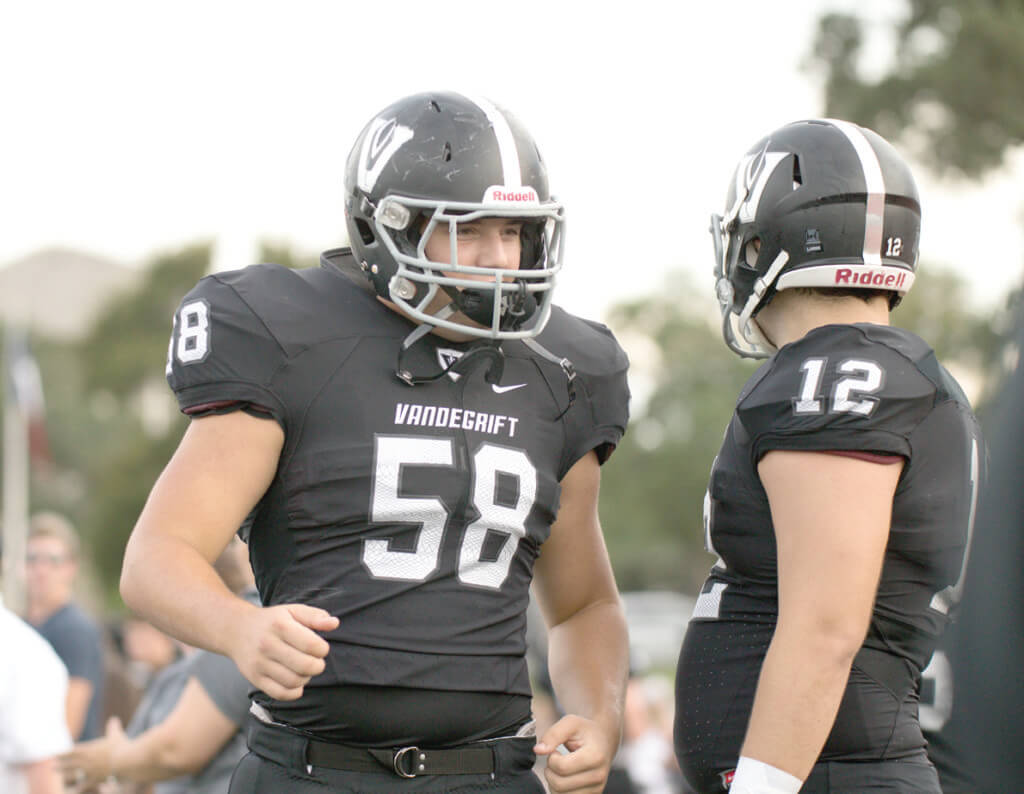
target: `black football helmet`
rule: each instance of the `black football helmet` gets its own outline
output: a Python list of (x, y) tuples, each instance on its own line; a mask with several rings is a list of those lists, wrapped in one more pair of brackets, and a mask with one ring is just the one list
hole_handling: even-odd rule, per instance
[(728, 191), (725, 215), (712, 215), (711, 232), (714, 239), (716, 290), (723, 318), (723, 335), (729, 347), (742, 356), (760, 358), (774, 351), (752, 320), (777, 291), (793, 287), (862, 288), (892, 291), (892, 308), (913, 284), (918, 256), (921, 205), (911, 170), (892, 146), (876, 133), (843, 120), (803, 120), (780, 128), (754, 145), (738, 164)]
[[(549, 193), (546, 166), (532, 137), (512, 115), (488, 101), (447, 92), (417, 94), (399, 100), (376, 115), (358, 137), (348, 158), (345, 180), (345, 212), (352, 252), (380, 295), (392, 301), (417, 321), (491, 339), (526, 338), (539, 334), (549, 318), (554, 279), (562, 264), (564, 209)], [(459, 224), (494, 216), (523, 220), (521, 261), (519, 271), (459, 265), (454, 244), (450, 263), (430, 261), (425, 254), (426, 241), (438, 226), (446, 223), (453, 241)], [(446, 319), (459, 310), (484, 327), (465, 326)], [(440, 310), (427, 311), (441, 288), (452, 300)], [(487, 282), (464, 277), (468, 275), (487, 275)]]

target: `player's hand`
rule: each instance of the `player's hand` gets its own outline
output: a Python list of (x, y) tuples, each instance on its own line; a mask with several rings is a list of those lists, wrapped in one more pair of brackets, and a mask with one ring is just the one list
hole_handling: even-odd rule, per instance
[(339, 625), (339, 620), (322, 609), (302, 604), (287, 604), (255, 609), (248, 612), (233, 641), (230, 656), (248, 681), (274, 699), (283, 700), (294, 700), (301, 697), (305, 685), (311, 678), (324, 670), (329, 643), (317, 633), (332, 630)]
[(72, 749), (58, 757), (58, 762), (65, 785), (69, 791), (77, 792), (91, 790), (111, 775), (111, 757), (116, 746), (125, 739), (120, 720), (116, 717), (112, 717), (108, 720), (105, 736), (94, 740), (76, 743)]
[[(535, 754), (548, 756), (544, 775), (550, 791), (560, 794), (564, 792), (580, 792), (586, 794), (602, 794), (617, 745), (617, 737), (613, 738), (596, 722), (574, 715), (567, 715), (556, 722), (545, 732), (534, 748)], [(564, 745), (569, 752), (563, 755), (558, 749), (559, 745)]]

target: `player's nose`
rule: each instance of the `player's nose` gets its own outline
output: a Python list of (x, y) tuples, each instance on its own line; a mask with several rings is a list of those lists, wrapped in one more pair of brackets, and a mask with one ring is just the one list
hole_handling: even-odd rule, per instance
[(501, 227), (492, 226), (485, 229), (482, 235), (480, 250), (480, 257), (479, 266), (501, 269), (513, 269), (518, 267), (518, 251), (513, 251), (515, 241), (511, 239)]

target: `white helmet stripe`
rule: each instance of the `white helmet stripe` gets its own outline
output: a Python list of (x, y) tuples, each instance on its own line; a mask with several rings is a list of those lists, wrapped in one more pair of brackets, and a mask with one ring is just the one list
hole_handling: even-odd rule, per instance
[(519, 155), (514, 135), (504, 114), (491, 102), (481, 97), (473, 96), (466, 96), (469, 100), (479, 106), (492, 124), (497, 140), (504, 178), (503, 186), (508, 187), (522, 187), (522, 182)]
[(845, 121), (830, 119), (826, 120), (837, 127), (852, 144), (860, 160), (866, 184), (867, 193), (863, 257), (865, 265), (881, 265), (881, 255), (886, 191), (884, 179), (879, 161), (870, 143), (858, 127)]

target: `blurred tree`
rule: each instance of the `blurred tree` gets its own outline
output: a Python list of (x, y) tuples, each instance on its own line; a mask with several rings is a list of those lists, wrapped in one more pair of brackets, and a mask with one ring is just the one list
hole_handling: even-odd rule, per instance
[[(872, 128), (887, 138), (901, 141), (917, 159), (930, 165), (939, 174), (957, 172), (974, 179), (1003, 164), (1006, 154), (1024, 141), (1024, 105), (1017, 100), (1024, 71), (1024, 0), (978, 0), (969, 3), (956, 0), (910, 0), (904, 4), (905, 15), (896, 22), (894, 30), (872, 30), (871, 23), (858, 14), (830, 13), (820, 18), (816, 38), (806, 68), (824, 74), (825, 115), (846, 118)], [(887, 54), (885, 63), (865, 64), (866, 52)], [(870, 37), (892, 33), (892, 39), (870, 47)], [(880, 65), (883, 73), (876, 79), (864, 75), (877, 73)]]
[(210, 244), (203, 243), (156, 255), (147, 267), (147, 275), (142, 284), (134, 290), (118, 296), (108, 303), (90, 331), (77, 347), (85, 372), (84, 388), (91, 393), (100, 390), (108, 391), (121, 401), (136, 394), (146, 381), (163, 375), (172, 317), (182, 297), (209, 268), (211, 253)]
[(707, 300), (694, 302), (693, 295), (701, 295), (685, 272), (666, 279), (667, 287), (651, 296), (618, 305), (610, 312), (609, 323), (631, 353), (631, 384), (648, 384), (649, 390), (643, 405), (634, 404), (630, 428), (602, 478), (601, 516), (619, 587), (624, 590), (663, 588), (695, 593), (712, 560), (703, 550), (702, 504), (712, 461), (717, 452), (737, 393), (755, 366), (730, 353), (721, 340)]
[(184, 423), (163, 380), (172, 317), (181, 298), (210, 266), (210, 245), (199, 244), (156, 256), (147, 267), (145, 276), (136, 288), (110, 299), (85, 337), (72, 344), (43, 340), (37, 346), (47, 402), (47, 422), (54, 462), (52, 469), (35, 476), (32, 504), (64, 511), (77, 524), (90, 558), (100, 578), (101, 588), (111, 607), (120, 605), (117, 584), (125, 541), (153, 483), (180, 437)]
[[(68, 423), (62, 429), (61, 460), (81, 475), (63, 489), (68, 511), (77, 519), (110, 606), (118, 609), (121, 603), (117, 589), (125, 543), (153, 483), (173, 453), (187, 423), (166, 384), (164, 370), (173, 315), (183, 297), (210, 268), (211, 244), (200, 243), (155, 256), (147, 268), (147, 276), (135, 291), (113, 298), (85, 338), (70, 351), (55, 350), (53, 355), (62, 357), (69, 388), (65, 394)], [(294, 251), (288, 245), (263, 243), (259, 260), (294, 267), (316, 266), (316, 257)]]
[(265, 263), (274, 263), (293, 268), (300, 268), (317, 267), (319, 260), (319, 255), (298, 251), (287, 243), (272, 241), (262, 241), (259, 247), (259, 261)]

